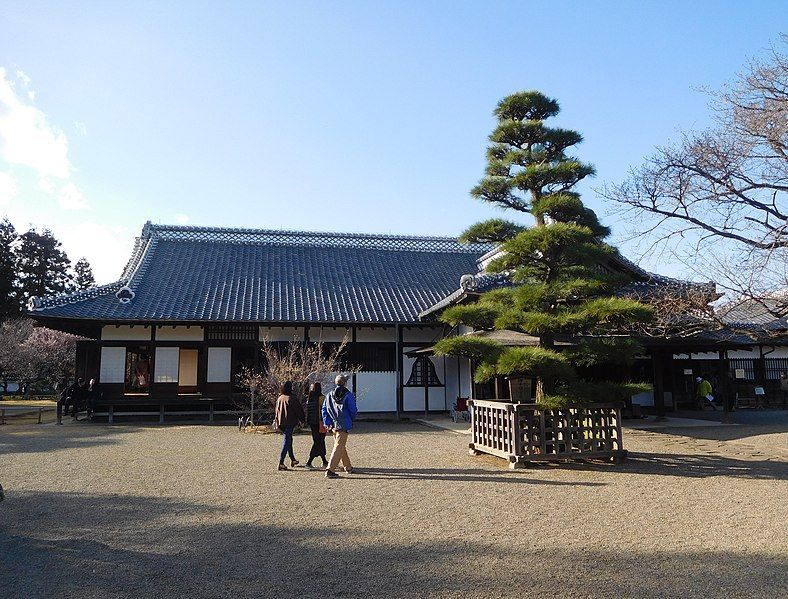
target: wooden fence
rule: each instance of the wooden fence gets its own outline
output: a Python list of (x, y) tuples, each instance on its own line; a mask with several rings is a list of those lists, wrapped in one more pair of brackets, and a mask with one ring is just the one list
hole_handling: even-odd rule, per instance
[(559, 409), (547, 409), (534, 404), (518, 404), (481, 400), (470, 400), (472, 440), (469, 446), (472, 453), (482, 452), (507, 459), (512, 469), (532, 461), (560, 461), (576, 459), (602, 459), (620, 461), (625, 458), (621, 425), (621, 405), (612, 403), (583, 406), (570, 406)]

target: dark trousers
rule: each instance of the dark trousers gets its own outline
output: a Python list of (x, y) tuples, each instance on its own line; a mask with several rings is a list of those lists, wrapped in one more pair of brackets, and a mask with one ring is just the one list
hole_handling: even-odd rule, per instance
[(295, 460), (293, 449), (293, 437), (294, 427), (283, 427), (283, 441), (281, 450), (279, 463), (284, 465), (285, 457), (289, 455), (291, 460)]
[(326, 454), (325, 433), (321, 433), (319, 423), (310, 424), (313, 443), (310, 452), (309, 461), (311, 462), (315, 457), (320, 457), (325, 464), (326, 460)]

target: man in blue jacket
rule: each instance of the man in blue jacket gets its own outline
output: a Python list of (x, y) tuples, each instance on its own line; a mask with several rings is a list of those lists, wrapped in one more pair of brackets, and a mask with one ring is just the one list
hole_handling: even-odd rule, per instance
[(333, 433), (334, 445), (325, 474), (326, 478), (335, 478), (339, 475), (335, 472), (340, 460), (346, 473), (352, 473), (352, 466), (346, 448), (348, 434), (352, 427), (357, 414), (356, 400), (352, 392), (346, 388), (347, 380), (343, 375), (338, 375), (335, 380), (336, 388), (327, 394), (321, 412), (324, 424), (328, 430)]

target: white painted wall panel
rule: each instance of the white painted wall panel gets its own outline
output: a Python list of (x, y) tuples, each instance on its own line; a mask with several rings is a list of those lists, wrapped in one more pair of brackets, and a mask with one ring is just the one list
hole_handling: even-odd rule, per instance
[(124, 383), (125, 379), (125, 369), (126, 347), (101, 347), (99, 383)]
[(230, 382), (231, 376), (231, 348), (211, 347), (208, 350), (207, 377), (207, 382)]
[(122, 325), (118, 326), (110, 325), (106, 325), (102, 327), (101, 336), (102, 340), (139, 341), (143, 340), (147, 341), (151, 339), (151, 328), (147, 326), (136, 326)]
[(425, 328), (403, 327), (403, 342), (433, 343), (436, 342), (442, 338), (443, 327), (429, 327)]
[(156, 334), (156, 339), (162, 341), (203, 341), (204, 337), (204, 332), (202, 327), (194, 326), (189, 327), (185, 326), (181, 326), (171, 327), (166, 326), (162, 327), (157, 327)]
[(358, 401), (359, 412), (396, 412), (396, 393), (397, 377), (396, 372), (360, 372), (356, 378), (356, 386)]
[(424, 387), (403, 387), (403, 407), (404, 411), (424, 411)]
[(349, 343), (352, 339), (352, 333), (351, 329), (343, 327), (309, 327), (309, 339), (313, 342), (341, 342), (346, 337)]
[(283, 342), (297, 341), (301, 342), (304, 338), (304, 331), (303, 327), (260, 327), (259, 336), (260, 341), (267, 339), (272, 342), (285, 341)]
[(356, 338), (358, 342), (396, 342), (397, 338), (395, 327), (377, 327), (375, 328), (358, 328), (356, 332)]
[(154, 377), (154, 382), (159, 383), (178, 383), (179, 356), (179, 348), (175, 347), (157, 347), (155, 352)]

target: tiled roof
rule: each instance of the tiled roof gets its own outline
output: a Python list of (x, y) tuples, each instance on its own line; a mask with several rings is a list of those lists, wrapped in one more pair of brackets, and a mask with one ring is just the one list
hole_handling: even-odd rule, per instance
[(210, 228), (155, 225), (148, 223), (137, 241), (132, 257), (118, 282), (79, 293), (34, 301), (29, 312), (36, 319), (58, 318), (121, 321), (207, 321), (375, 323), (418, 322), (418, 313), (455, 290), (461, 275), (474, 269), (476, 259), (490, 248), (485, 245), (467, 246), (451, 238)]

